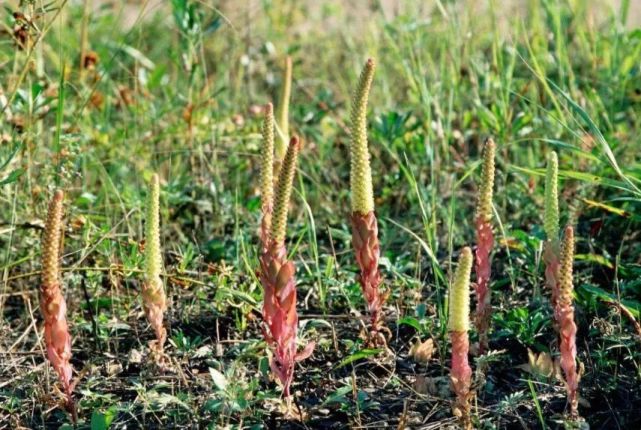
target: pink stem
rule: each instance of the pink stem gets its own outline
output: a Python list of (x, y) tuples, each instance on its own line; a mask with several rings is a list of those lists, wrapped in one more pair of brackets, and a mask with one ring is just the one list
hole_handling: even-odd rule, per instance
[(375, 213), (373, 211), (363, 215), (357, 212), (352, 213), (351, 219), (352, 223), (352, 242), (360, 272), (358, 279), (362, 289), (364, 297), (368, 305), (368, 309), (371, 317), (371, 331), (370, 335), (371, 339), (376, 339), (376, 334), (379, 328), (382, 306), (385, 300), (385, 296), (380, 292), (379, 288), (381, 281), (380, 272), (378, 266), (380, 254), (380, 247), (378, 237), (378, 232), (377, 221)]
[(578, 390), (579, 376), (577, 371), (576, 360), (577, 351), (576, 348), (576, 338), (577, 328), (574, 319), (574, 309), (572, 305), (564, 304), (560, 303), (558, 307), (559, 308), (557, 313), (560, 330), (560, 364), (565, 374), (566, 386), (571, 415), (574, 419), (578, 417)]
[(293, 379), (295, 362), (303, 359), (311, 354), (314, 344), (310, 343), (301, 353), (297, 353), (296, 340), (297, 336), (298, 318), (296, 307), (296, 295), (295, 268), (292, 262), (287, 260), (287, 252), (284, 244), (271, 241), (264, 247), (260, 257), (260, 279), (264, 289), (263, 319), (268, 330), (264, 330), (265, 339), (272, 349), (273, 355), (270, 365), (273, 372), (279, 379), (284, 389), (285, 398), (290, 396), (290, 387)]
[(471, 379), (472, 371), (468, 361), (469, 347), (469, 342), (468, 333), (464, 331), (463, 332), (451, 331), (450, 335), (452, 346), (451, 379), (451, 385), (453, 391), (457, 397), (455, 408), (461, 413), (461, 423), (464, 429), (471, 429), (470, 407), (469, 400), (471, 396)]
[(490, 223), (479, 218), (476, 218), (476, 229), (477, 243), (475, 265), (477, 279), (474, 285), (477, 300), (476, 315), (475, 321), (479, 336), (479, 353), (481, 354), (488, 349), (488, 334), (491, 318), (492, 309), (491, 300), (491, 292), (489, 288), (489, 283), (491, 276), (491, 267), (490, 254), (492, 250), (494, 241), (492, 229)]

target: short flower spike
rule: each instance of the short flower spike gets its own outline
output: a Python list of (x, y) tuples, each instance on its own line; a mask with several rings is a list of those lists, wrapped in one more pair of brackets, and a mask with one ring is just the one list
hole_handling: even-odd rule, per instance
[(450, 331), (465, 332), (469, 331), (470, 295), (470, 276), (473, 260), (471, 249), (468, 247), (464, 247), (461, 253), (458, 266), (455, 272), (453, 282), (450, 289), (449, 308), (449, 322), (448, 327)]
[(496, 146), (492, 138), (488, 138), (484, 146), (483, 155), (483, 161), (481, 175), (481, 181), (479, 189), (479, 195), (477, 207), (476, 217), (485, 222), (490, 222), (492, 218), (492, 202), (495, 172), (495, 156)]
[(454, 279), (450, 289), (449, 306), (449, 331), (452, 347), (451, 373), (450, 377), (452, 390), (457, 398), (453, 408), (455, 413), (459, 418), (462, 427), (466, 430), (472, 429), (470, 413), (470, 400), (473, 394), (471, 387), (471, 376), (472, 372), (469, 362), (469, 339), (468, 335), (469, 325), (469, 312), (470, 276), (473, 258), (470, 247), (465, 247), (460, 254), (458, 267), (455, 272)]

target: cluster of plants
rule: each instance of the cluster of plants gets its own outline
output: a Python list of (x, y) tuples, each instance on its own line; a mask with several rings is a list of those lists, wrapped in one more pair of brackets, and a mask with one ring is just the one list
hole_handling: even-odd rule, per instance
[[(467, 17), (452, 2), (440, 2), (423, 22), (423, 6), (404, 4), (393, 18), (370, 6), (340, 5), (322, 10), (323, 16), (344, 20), (340, 30), (313, 27), (306, 3), (272, 0), (244, 14), (223, 0), (217, 9), (193, 0), (175, 0), (163, 7), (173, 13), (150, 19), (143, 11), (131, 31), (117, 35), (108, 4), (98, 13), (84, 6), (17, 0), (7, 7), (0, 38), (0, 67), (0, 227), (0, 427), (75, 421), (98, 429), (117, 424), (149, 427), (211, 422), (210, 426), (374, 426), (390, 420), (399, 427), (456, 423), (464, 428), (496, 426), (549, 427), (554, 422), (572, 426), (636, 425), (639, 392), (640, 288), (638, 144), (641, 33), (622, 29), (629, 3), (602, 26), (592, 27), (589, 2), (527, 2), (525, 22), (513, 20), (506, 38), (495, 3), (489, 16)], [(353, 25), (355, 13), (374, 13), (376, 26)], [(363, 51), (378, 58), (366, 61), (359, 80), (345, 70), (359, 69)]]
[[(282, 387), (288, 415), (295, 416), (290, 388), (294, 377), (295, 363), (309, 357), (313, 352), (316, 343), (310, 342), (299, 352), (297, 340), (298, 327), (296, 269), (286, 246), (287, 217), (301, 143), (297, 136), (289, 137), (287, 114), (291, 82), (291, 62), (287, 59), (280, 120), (275, 122), (272, 103), (265, 105), (262, 133), (260, 184), (262, 218), (259, 229), (259, 278), (263, 287), (262, 330), (269, 352), (271, 370)], [(458, 265), (449, 290), (449, 330), (451, 342), (451, 388), (457, 399), (452, 409), (465, 429), (472, 429), (471, 402), (474, 396), (469, 342), (471, 275), (473, 264), (476, 274), (473, 289), (476, 300), (474, 323), (478, 332), (477, 355), (488, 350), (492, 307), (490, 289), (493, 242), (493, 197), (496, 145), (490, 137), (484, 147), (475, 222), (476, 228), (475, 256), (469, 246), (461, 250)], [(385, 325), (385, 303), (390, 293), (381, 289), (384, 278), (379, 266), (380, 250), (367, 136), (367, 102), (375, 71), (374, 59), (368, 59), (352, 99), (350, 138), (351, 171), (350, 178), (352, 241), (356, 261), (360, 271), (358, 279), (370, 319), (364, 334), (367, 348), (385, 347), (392, 333)], [(578, 405), (579, 373), (577, 369), (576, 325), (574, 321), (573, 290), (574, 233), (572, 226), (567, 226), (561, 239), (559, 232), (558, 161), (556, 152), (551, 152), (548, 161), (545, 194), (545, 228), (547, 239), (545, 245), (546, 281), (553, 310), (555, 327), (559, 335), (560, 365), (564, 373), (571, 420), (579, 419)], [(41, 310), (45, 322), (44, 335), (48, 358), (59, 377), (68, 410), (75, 416), (73, 391), (79, 379), (72, 380), (71, 344), (60, 274), (60, 258), (62, 238), (63, 192), (58, 189), (52, 197), (44, 230), (42, 253)], [(160, 179), (155, 173), (149, 183), (144, 244), (145, 262), (141, 294), (144, 311), (156, 338), (150, 342), (151, 357), (161, 370), (168, 364), (164, 346), (167, 336), (163, 320), (168, 305), (162, 275), (162, 259), (160, 235)]]

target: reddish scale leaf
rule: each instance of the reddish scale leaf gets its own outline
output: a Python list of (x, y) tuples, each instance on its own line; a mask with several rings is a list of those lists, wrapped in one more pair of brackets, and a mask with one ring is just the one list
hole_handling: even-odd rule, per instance
[(381, 281), (380, 272), (378, 266), (380, 254), (380, 247), (378, 239), (377, 219), (373, 211), (364, 215), (354, 211), (351, 218), (352, 224), (352, 242), (354, 249), (357, 262), (360, 269), (360, 275), (358, 279), (368, 306), (371, 317), (372, 331), (372, 339), (374, 339), (380, 323), (379, 319), (384, 301), (386, 297), (380, 292), (379, 288)]
[(313, 343), (308, 344), (301, 353), (297, 354), (296, 342), (298, 323), (298, 317), (296, 307), (296, 299), (295, 268), (292, 262), (286, 260), (287, 254), (284, 244), (271, 241), (263, 250), (260, 259), (261, 268), (260, 279), (264, 289), (263, 319), (266, 327), (263, 331), (266, 341), (272, 350), (273, 355), (270, 365), (273, 372), (278, 378), (283, 386), (286, 398), (290, 396), (290, 386), (293, 379), (294, 369), (294, 363), (311, 355), (314, 347)]

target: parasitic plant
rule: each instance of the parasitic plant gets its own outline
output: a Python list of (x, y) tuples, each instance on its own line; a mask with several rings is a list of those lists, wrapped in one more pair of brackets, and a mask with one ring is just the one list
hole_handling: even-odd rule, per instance
[(263, 143), (261, 151), (260, 170), (261, 215), (262, 215), (260, 230), (260, 238), (262, 247), (266, 247), (268, 243), (273, 209), (273, 199), (274, 155), (274, 128), (273, 105), (269, 103), (264, 107), (265, 115), (262, 127), (262, 139)]
[(490, 254), (493, 248), (492, 215), (492, 201), (495, 171), (495, 143), (490, 137), (486, 142), (484, 147), (481, 180), (475, 220), (477, 245), (475, 262), (476, 282), (474, 286), (477, 300), (476, 309), (475, 324), (479, 334), (479, 353), (483, 353), (488, 347), (488, 334), (491, 317), (491, 292), (489, 288), (489, 283), (491, 275), (491, 269)]
[(278, 168), (283, 161), (287, 150), (289, 138), (289, 106), (291, 97), (292, 75), (292, 60), (290, 56), (286, 56), (285, 61), (283, 75), (283, 79), (277, 115), (277, 123), (280, 134), (279, 138), (275, 143), (275, 154)]
[[(556, 152), (552, 152), (548, 155), (545, 188), (544, 227), (546, 237), (546, 241), (544, 245), (545, 277), (545, 283), (550, 292), (552, 309), (556, 312), (558, 295), (558, 275), (560, 254), (559, 235), (559, 214), (558, 191), (558, 160)], [(555, 312), (556, 326), (558, 323)]]
[(359, 280), (368, 308), (371, 317), (370, 342), (377, 344), (385, 344), (385, 339), (380, 335), (382, 307), (386, 299), (386, 295), (380, 291), (381, 276), (378, 265), (380, 254), (377, 220), (374, 210), (373, 188), (367, 137), (366, 115), (368, 98), (375, 68), (374, 59), (369, 59), (366, 64), (360, 76), (358, 86), (353, 96), (351, 114), (350, 172), (352, 243), (360, 271)]
[(70, 363), (71, 353), (71, 338), (66, 317), (66, 302), (61, 290), (61, 273), (60, 262), (61, 246), (63, 239), (62, 221), (63, 213), (63, 201), (64, 195), (61, 190), (57, 190), (50, 203), (45, 226), (42, 253), (42, 276), (40, 290), (40, 305), (44, 320), (44, 337), (47, 350), (48, 359), (57, 373), (67, 400), (67, 407), (73, 411), (73, 403), (72, 394), (74, 386), (72, 382), (72, 368)]
[(574, 248), (574, 232), (572, 227), (568, 226), (565, 230), (561, 250), (558, 284), (558, 299), (555, 313), (559, 327), (560, 345), (560, 365), (564, 372), (569, 405), (572, 419), (578, 418), (578, 386), (580, 377), (577, 369), (576, 354), (576, 338), (577, 328), (574, 319), (573, 292), (573, 270)]
[(297, 352), (296, 342), (298, 326), (298, 316), (296, 308), (296, 291), (295, 268), (293, 262), (288, 260), (285, 246), (287, 217), (300, 144), (298, 138), (294, 136), (290, 142), (280, 171), (274, 199), (272, 219), (267, 243), (261, 246), (260, 255), (260, 278), (264, 291), (263, 318), (266, 328), (262, 332), (272, 352), (270, 365), (272, 370), (282, 385), (289, 409), (291, 406), (290, 388), (293, 378), (295, 362), (305, 359), (312, 353), (315, 345), (312, 341), (301, 352)]
[(160, 226), (159, 203), (160, 188), (158, 174), (153, 174), (149, 187), (145, 232), (145, 262), (144, 279), (142, 289), (143, 306), (148, 320), (156, 335), (156, 340), (151, 343), (152, 350), (157, 354), (157, 359), (162, 357), (164, 345), (166, 338), (166, 331), (163, 324), (163, 319), (167, 306), (167, 301), (161, 276), (162, 262), (160, 239)]
[(449, 322), (448, 327), (452, 344), (451, 381), (452, 389), (457, 398), (454, 408), (455, 415), (459, 416), (463, 429), (471, 429), (470, 400), (473, 394), (471, 387), (471, 377), (472, 371), (468, 361), (469, 347), (469, 336), (468, 338), (470, 303), (470, 275), (473, 262), (473, 257), (470, 247), (464, 247), (461, 253), (458, 266), (455, 272), (453, 281), (450, 288), (449, 303)]

